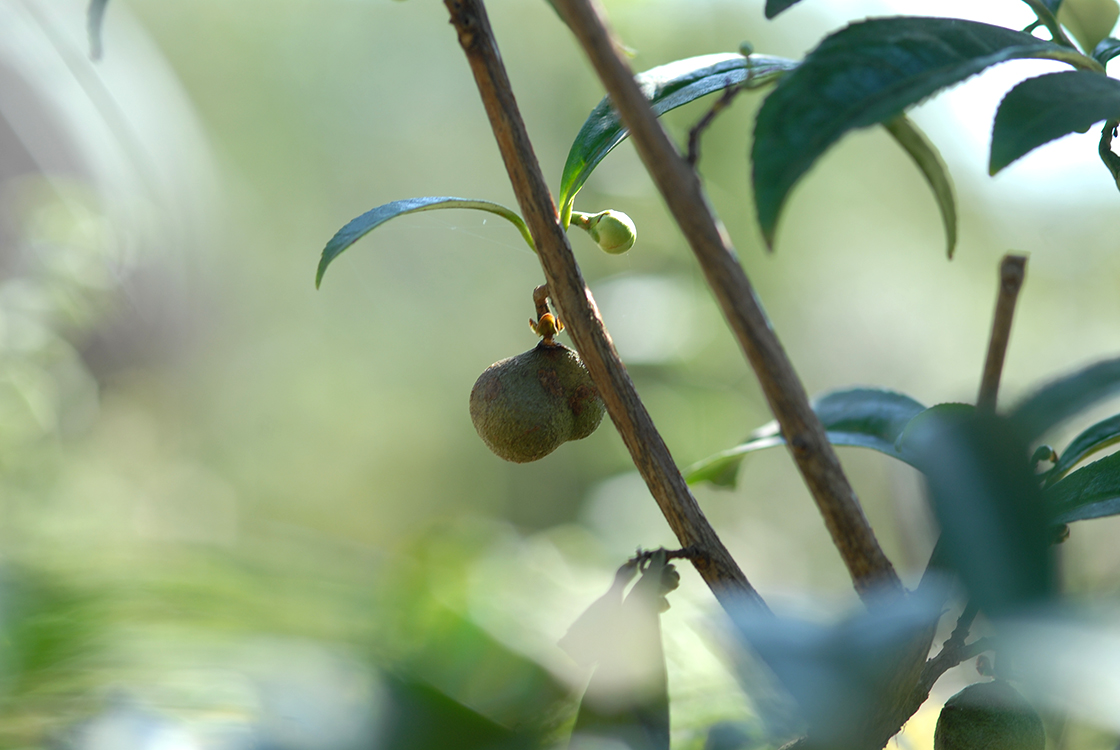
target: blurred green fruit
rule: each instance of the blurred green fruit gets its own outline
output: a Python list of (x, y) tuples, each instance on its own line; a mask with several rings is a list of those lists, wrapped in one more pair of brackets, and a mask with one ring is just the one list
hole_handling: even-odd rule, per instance
[(934, 750), (1043, 750), (1045, 746), (1045, 734), (1041, 718), (1023, 696), (1004, 680), (997, 680), (970, 685), (948, 700), (941, 711), (935, 730), (934, 739)]

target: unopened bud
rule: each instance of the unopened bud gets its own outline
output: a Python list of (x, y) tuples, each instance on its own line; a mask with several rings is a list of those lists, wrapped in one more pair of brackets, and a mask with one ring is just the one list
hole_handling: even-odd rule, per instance
[(578, 224), (586, 229), (591, 237), (603, 251), (612, 254), (622, 254), (629, 250), (634, 244), (636, 240), (636, 228), (630, 217), (619, 211), (607, 210), (588, 217)]

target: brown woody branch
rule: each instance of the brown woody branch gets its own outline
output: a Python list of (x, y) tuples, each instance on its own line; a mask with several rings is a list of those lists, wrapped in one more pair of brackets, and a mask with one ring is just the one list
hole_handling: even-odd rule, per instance
[(766, 608), (701, 511), (639, 397), (606, 332), (596, 306), (579, 270), (524, 126), (482, 0), (444, 0), (461, 45), (467, 57), (524, 218), (535, 241), (551, 298), (579, 351), (633, 460), (682, 546), (704, 551), (693, 558), (695, 567), (721, 601), (746, 598), (762, 609)]
[(1007, 254), (1002, 260), (1000, 266), (1000, 284), (990, 339), (977, 402), (978, 409), (994, 412), (1015, 308), (1019, 292), (1023, 284), (1027, 259), (1025, 256)]
[(723, 312), (757, 376), (796, 463), (859, 592), (865, 599), (873, 590), (887, 588), (901, 593), (903, 587), (890, 561), (882, 551), (821, 424), (811, 407), (803, 386), (760, 305), (729, 240), (707, 204), (697, 174), (680, 154), (660, 125), (607, 28), (596, 0), (553, 0), (569, 27), (573, 30), (621, 116), (640, 155), (697, 258)]

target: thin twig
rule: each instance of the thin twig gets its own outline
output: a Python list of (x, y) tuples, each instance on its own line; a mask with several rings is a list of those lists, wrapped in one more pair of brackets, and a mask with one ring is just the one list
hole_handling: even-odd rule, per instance
[(1024, 280), (1027, 260), (1026, 256), (1007, 254), (1001, 261), (999, 272), (1000, 283), (987, 354), (977, 401), (977, 409), (989, 412), (994, 412), (1017, 299)]
[(699, 160), (699, 141), (702, 134), (711, 124), (714, 120), (733, 100), (738, 93), (746, 88), (729, 83), (725, 87), (723, 94), (689, 132), (687, 156), (686, 161), (694, 169)]
[(597, 307), (581, 275), (531, 145), (481, 0), (444, 0), (461, 45), (467, 57), (523, 215), (535, 241), (553, 305), (558, 309), (636, 466), (682, 546), (699, 548), (706, 554), (693, 557), (695, 567), (721, 601), (746, 599), (765, 611), (767, 607), (746, 578), (701, 511), (639, 397), (603, 325)]
[(617, 109), (644, 163), (693, 250), (726, 318), (760, 381), (767, 400), (780, 425), (794, 459), (823, 516), (825, 524), (846, 565), (858, 592), (866, 599), (883, 587), (900, 593), (903, 587), (890, 561), (882, 551), (819, 420), (811, 408), (803, 386), (762, 309), (723, 228), (711, 212), (695, 172), (679, 153), (661, 126), (604, 23), (602, 10), (591, 0), (554, 0), (554, 4), (576, 35)]

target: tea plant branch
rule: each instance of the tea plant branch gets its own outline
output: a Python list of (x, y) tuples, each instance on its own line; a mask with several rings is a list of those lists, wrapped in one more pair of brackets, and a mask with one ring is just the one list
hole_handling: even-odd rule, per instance
[(1024, 280), (1027, 260), (1026, 256), (1007, 254), (1001, 261), (999, 274), (1000, 284), (986, 359), (977, 401), (977, 409), (994, 412), (1013, 318), (1018, 296)]
[(766, 607), (704, 516), (641, 401), (611, 341), (573, 255), (521, 117), (482, 0), (444, 0), (461, 45), (467, 57), (523, 215), (536, 244), (551, 299), (564, 321), (636, 466), (682, 546), (702, 551), (692, 557), (693, 564), (721, 602), (747, 600), (765, 611)]
[(776, 336), (725, 233), (708, 206), (696, 172), (679, 153), (654, 114), (606, 25), (600, 8), (590, 0), (555, 0), (554, 4), (579, 41), (622, 118), (639, 153), (698, 260), (724, 314), (762, 385), (763, 392), (786, 438), (788, 446), (859, 593), (867, 600), (873, 591), (885, 588), (900, 592), (903, 588), (894, 568), (882, 550), (817, 416), (812, 412), (805, 389)]

